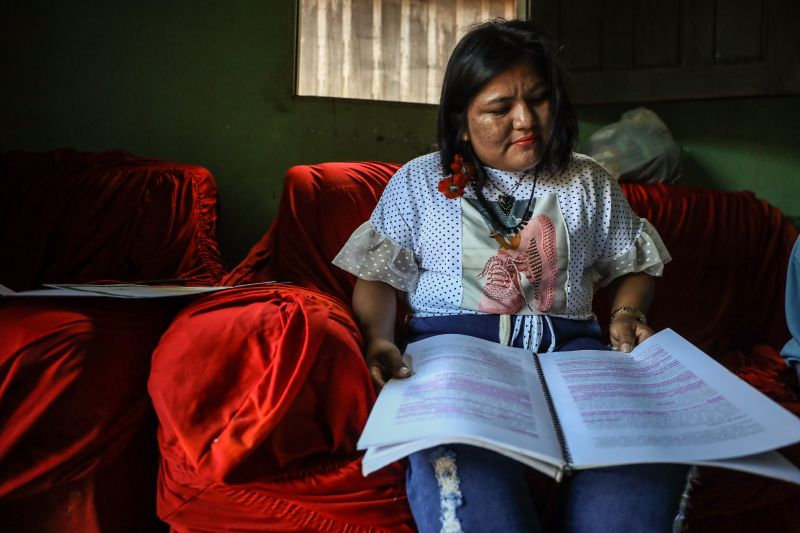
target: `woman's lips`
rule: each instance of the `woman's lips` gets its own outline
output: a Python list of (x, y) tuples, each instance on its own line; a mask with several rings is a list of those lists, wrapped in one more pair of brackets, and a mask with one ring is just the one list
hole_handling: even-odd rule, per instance
[(527, 135), (512, 142), (512, 144), (518, 145), (521, 146), (527, 146), (533, 144), (536, 140), (536, 139), (535, 135)]

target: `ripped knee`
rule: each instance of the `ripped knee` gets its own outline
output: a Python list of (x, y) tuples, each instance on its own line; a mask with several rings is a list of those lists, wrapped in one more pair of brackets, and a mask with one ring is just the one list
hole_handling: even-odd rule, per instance
[(442, 524), (441, 533), (462, 533), (463, 531), (460, 521), (455, 510), (461, 505), (463, 501), (457, 467), (455, 453), (449, 449), (441, 447), (433, 450), (430, 457), (439, 489), (441, 514), (440, 519)]

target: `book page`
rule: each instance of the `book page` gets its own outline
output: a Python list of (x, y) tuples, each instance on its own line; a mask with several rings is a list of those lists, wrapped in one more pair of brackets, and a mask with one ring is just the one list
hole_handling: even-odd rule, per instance
[(800, 421), (790, 413), (744, 382), (671, 330), (664, 330), (645, 341), (630, 354), (606, 351), (581, 351), (556, 353), (539, 356), (576, 467), (645, 462), (686, 462), (724, 459), (752, 455), (782, 447), (800, 441)]
[(800, 484), (800, 470), (779, 453), (776, 450), (755, 455), (735, 458), (712, 461), (695, 461), (694, 464), (702, 466), (707, 466), (723, 468), (770, 477), (789, 482)]
[(359, 449), (421, 441), (420, 449), (442, 442), (492, 443), (515, 452), (525, 453), (560, 464), (562, 455), (531, 353), (462, 335), (441, 335), (410, 344), (405, 354), (410, 357), (414, 374), (410, 378), (390, 380), (381, 392), (358, 444)]
[(412, 453), (444, 444), (451, 444), (455, 441), (459, 443), (483, 447), (505, 455), (556, 479), (556, 481), (561, 481), (563, 473), (561, 469), (561, 464), (556, 465), (549, 461), (544, 461), (519, 452), (514, 451), (494, 442), (472, 439), (468, 437), (454, 437), (434, 437), (397, 444), (369, 447), (362, 461), (362, 471), (365, 476), (374, 471), (390, 463), (404, 458)]

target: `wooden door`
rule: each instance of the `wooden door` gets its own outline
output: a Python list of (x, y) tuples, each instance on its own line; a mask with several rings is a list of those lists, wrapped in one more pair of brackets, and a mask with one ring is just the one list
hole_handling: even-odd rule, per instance
[(531, 0), (531, 16), (550, 30), (561, 45), (565, 63), (572, 74), (574, 101), (578, 104), (749, 96), (800, 94), (800, 0)]

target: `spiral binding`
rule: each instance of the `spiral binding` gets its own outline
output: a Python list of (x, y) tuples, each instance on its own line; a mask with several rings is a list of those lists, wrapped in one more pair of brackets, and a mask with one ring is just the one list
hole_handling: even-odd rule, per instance
[(572, 456), (564, 434), (562, 425), (555, 409), (551, 394), (547, 383), (544, 378), (544, 376), (539, 358), (539, 354), (534, 352), (533, 354), (540, 382), (545, 396), (545, 400), (549, 409), (560, 445), (564, 456), (565, 464), (561, 470), (563, 475), (568, 476), (573, 472), (572, 463)]

